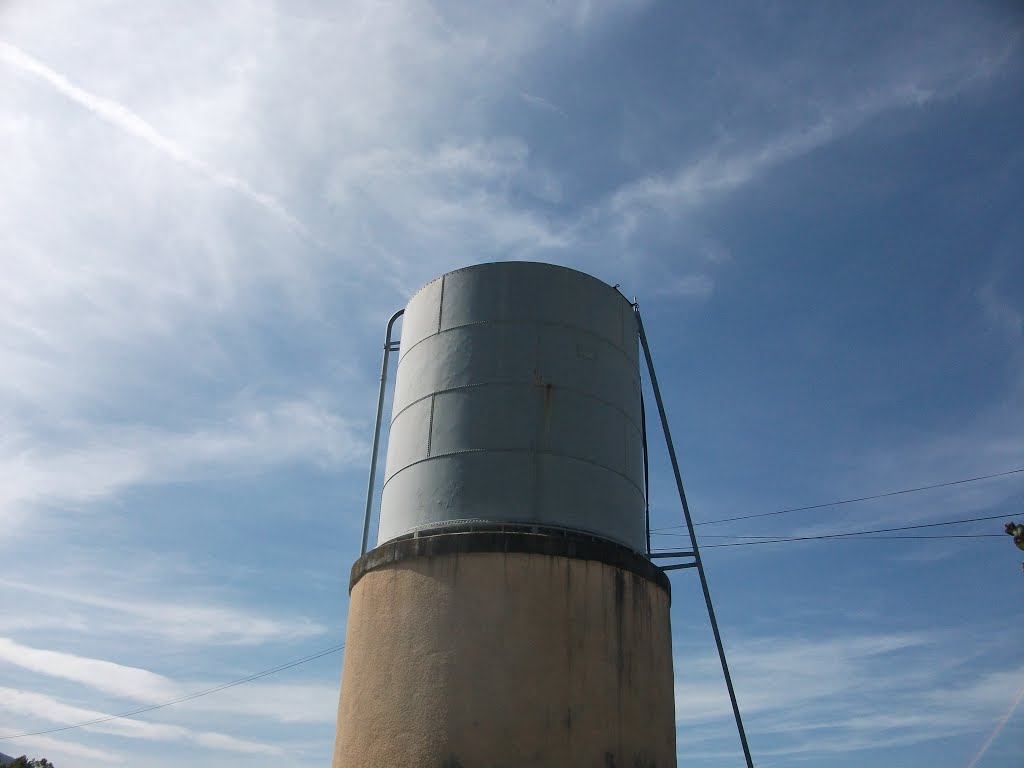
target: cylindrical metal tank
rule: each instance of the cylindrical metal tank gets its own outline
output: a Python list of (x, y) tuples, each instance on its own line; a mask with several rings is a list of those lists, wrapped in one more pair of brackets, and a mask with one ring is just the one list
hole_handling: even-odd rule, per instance
[(636, 319), (631, 304), (610, 286), (577, 271), (536, 263), (492, 263), (451, 272), (425, 286), (409, 303), (404, 317), (377, 546), (353, 564), (333, 768), (564, 768), (672, 768), (676, 763), (669, 578), (646, 555)]
[(586, 274), (553, 265), (522, 262), (488, 263), (450, 272), (423, 287), (410, 301), (404, 315), (377, 544), (417, 531), (462, 522), (520, 522), (588, 532), (645, 552), (643, 476), (636, 320), (631, 304), (612, 287)]

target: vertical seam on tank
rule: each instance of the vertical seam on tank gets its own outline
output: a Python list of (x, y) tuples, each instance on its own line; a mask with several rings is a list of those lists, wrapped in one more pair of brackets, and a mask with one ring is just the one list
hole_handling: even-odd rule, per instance
[(433, 424), (434, 418), (434, 413), (435, 395), (431, 395), (430, 406), (430, 410), (428, 424), (428, 437), (426, 451), (426, 456), (431, 458)]
[(445, 283), (445, 276), (442, 276), (441, 281), (440, 293), (438, 307), (437, 334), (441, 332), (442, 319), (443, 315), (443, 307)]
[[(436, 394), (432, 394), (430, 400), (430, 409), (428, 425), (428, 435), (426, 455), (429, 459), (431, 455), (433, 427), (435, 404)], [(438, 307), (437, 329), (436, 333), (440, 335), (443, 315), (443, 305), (446, 276), (442, 274)]]
[(630, 452), (629, 429), (629, 421), (627, 417), (622, 420), (622, 436), (623, 458), (623, 465), (624, 469), (623, 474), (628, 477), (631, 469), (629, 458)]
[[(626, 309), (620, 313), (620, 325), (621, 329), (620, 342), (621, 349), (628, 349), (628, 328), (629, 324), (628, 320), (632, 315), (633, 309), (631, 304), (628, 308), (628, 314)], [(637, 341), (634, 337), (634, 343)]]

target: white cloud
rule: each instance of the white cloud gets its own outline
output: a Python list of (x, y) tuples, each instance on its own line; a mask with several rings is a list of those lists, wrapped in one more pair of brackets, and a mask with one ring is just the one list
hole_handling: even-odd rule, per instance
[[(179, 682), (148, 670), (99, 659), (63, 652), (29, 647), (6, 638), (0, 638), (0, 661), (46, 677), (74, 682), (100, 693), (143, 704), (159, 704), (223, 684), (226, 680)], [(338, 692), (337, 684), (252, 682), (192, 700), (182, 705), (188, 709), (246, 718), (256, 718), (285, 723), (334, 723)]]
[(528, 148), (519, 138), (499, 137), (483, 141), (446, 141), (428, 148), (375, 149), (341, 159), (334, 168), (329, 189), (330, 200), (374, 253), (381, 272), (395, 285), (408, 285), (410, 269), (406, 254), (421, 253), (414, 271), (428, 275), (488, 258), (525, 256), (566, 247), (572, 242), (567, 230), (530, 208), (512, 202), (517, 194), (545, 202), (559, 199), (562, 194), (556, 179), (530, 166)]
[(98, 659), (87, 658), (72, 654), (34, 648), (0, 637), (0, 661), (47, 676), (70, 680), (118, 697), (156, 701), (181, 696), (182, 690), (169, 679), (143, 669), (126, 666)]
[(807, 127), (777, 137), (750, 149), (730, 152), (720, 149), (712, 149), (690, 164), (683, 166), (671, 175), (651, 175), (626, 184), (614, 192), (609, 201), (609, 211), (621, 220), (617, 229), (622, 236), (629, 236), (636, 226), (641, 211), (652, 210), (668, 216), (679, 216), (715, 198), (737, 189), (783, 162), (806, 153), (825, 144), (833, 138), (836, 131), (834, 120), (825, 119)]
[(291, 684), (285, 683), (250, 683), (195, 700), (189, 704), (198, 710), (247, 718), (258, 718), (285, 723), (313, 723), (332, 724), (336, 722), (339, 690), (337, 682), (328, 684), (312, 683)]
[(300, 221), (271, 196), (256, 190), (237, 177), (219, 170), (195, 157), (122, 104), (98, 96), (72, 83), (69, 79), (10, 43), (0, 40), (0, 60), (25, 73), (39, 78), (70, 99), (114, 126), (141, 140), (173, 160), (199, 173), (214, 183), (237, 192), (272, 213), (307, 238), (311, 237), (308, 231)]
[(540, 109), (549, 111), (560, 115), (566, 117), (566, 112), (550, 101), (540, 96), (525, 91), (520, 94), (523, 101), (532, 106)]
[[(7, 746), (8, 750), (20, 754), (33, 749), (37, 755), (44, 756), (57, 765), (66, 762), (76, 766), (84, 765), (83, 761), (94, 761), (96, 766), (106, 766), (112, 763), (126, 762), (123, 756), (113, 751), (86, 746), (69, 740), (65, 737), (57, 738), (40, 735), (21, 738), (14, 742), (0, 742)], [(13, 729), (6, 727), (2, 733), (14, 733)], [(16, 744), (20, 748), (12, 748), (10, 744)]]
[[(39, 525), (37, 540), (57, 561), (71, 548), (123, 563), (116, 546), (82, 529), (117, 530), (117, 497), (132, 488), (273, 469), (292, 462), (334, 469), (361, 460), (366, 446), (352, 431), (366, 401), (353, 351), (378, 345), (376, 318), (424, 280), (452, 267), (495, 257), (560, 260), (650, 291), (700, 298), (723, 284), (715, 269), (727, 256), (696, 215), (891, 110), (920, 110), (997, 72), (1007, 53), (955, 24), (944, 38), (920, 32), (912, 55), (887, 59), (867, 50), (833, 79), (813, 60), (793, 79), (788, 55), (764, 68), (742, 61), (736, 74), (750, 98), (771, 100), (769, 121), (732, 109), (690, 110), (668, 162), (654, 149), (651, 164), (596, 157), (593, 210), (579, 210), (570, 173), (514, 133), (521, 117), (560, 131), (569, 123), (536, 110), (557, 111), (556, 87), (537, 86), (548, 50), (579, 44), (579, 54), (602, 55), (587, 45), (643, 4), (631, 0), (476, 4), (344, 2), (316, 6), (260, 0), (229, 0), (215, 5), (164, 3), (13, 3), (3, 10), (6, 43), (0, 61), (0, 143), (8, 148), (0, 181), (0, 247), (5, 259), (0, 294), (0, 513), (6, 530), (53, 507), (82, 512), (75, 541), (57, 525)], [(4, 605), (1, 623), (19, 640), (31, 629), (64, 628), (67, 653), (7, 645), (33, 673), (128, 692), (134, 679), (147, 696), (192, 685), (124, 667), (102, 681), (105, 661), (88, 657), (92, 637), (122, 633), (127, 641), (248, 645), (323, 635), (323, 622), (232, 605), (111, 595), (93, 578), (67, 591), (6, 584), (48, 604), (33, 616)], [(917, 739), (928, 726), (874, 687), (864, 691), (876, 710), (834, 710), (840, 682), (815, 643), (781, 640), (778, 647), (811, 660), (814, 674), (768, 648), (749, 645), (765, 672), (738, 662), (737, 683), (765, 729), (816, 729), (829, 749), (864, 743), (873, 727), (888, 730), (875, 744)], [(952, 439), (893, 442), (858, 468), (857, 486), (904, 487), (906, 476), (943, 478), (1023, 457), (1019, 416), (1007, 408)], [(189, 703), (217, 720), (234, 714), (274, 720), (275, 701), (300, 722), (323, 723), (334, 712), (335, 686), (249, 685)], [(926, 638), (894, 634), (862, 642), (824, 642), (851, 681), (876, 680), (890, 672), (890, 660)], [(691, 691), (708, 711), (728, 712), (712, 660), (680, 659), (683, 724), (718, 727), (685, 702)], [(615, 126), (622, 103), (611, 83), (584, 84)], [(630, 119), (654, 125), (672, 106), (635, 101)], [(224, 744), (243, 755), (250, 748), (224, 735), (192, 733), (190, 745)], [(308, 367), (320, 359), (358, 373), (340, 382)], [(329, 248), (309, 249), (282, 222), (327, 242)], [(784, 754), (808, 754), (816, 747), (810, 738), (785, 745)], [(606, 146), (614, 154), (637, 138), (627, 129)], [(1001, 497), (994, 492), (952, 497), (982, 504)], [(224, 579), (220, 563), (194, 578)], [(182, 595), (165, 572), (162, 594)], [(896, 669), (895, 678), (913, 689), (908, 669)], [(671, 257), (644, 256), (649, 241)], [(733, 60), (764, 52), (726, 51)], [(594, 125), (579, 125), (581, 143)]]
[(987, 282), (977, 290), (976, 295), (982, 307), (986, 317), (992, 326), (1012, 339), (1020, 339), (1024, 333), (1024, 314), (997, 291), (996, 285), (992, 282)]
[[(848, 690), (851, 680), (864, 680), (863, 668), (888, 655), (922, 645), (925, 641), (921, 636), (893, 634), (813, 641), (775, 638), (739, 644), (730, 655), (736, 665), (735, 676), (743, 681), (743, 710), (750, 712), (776, 711)], [(692, 723), (719, 717), (728, 712), (728, 700), (722, 698), (717, 681), (694, 684), (685, 677), (696, 673), (700, 679), (713, 678), (719, 670), (717, 657), (702, 657), (698, 659), (680, 657), (677, 719), (682, 723)], [(778, 684), (781, 680), (787, 681), (783, 687)]]
[[(762, 756), (792, 756), (909, 745), (982, 729), (1014, 699), (1024, 681), (1024, 666), (966, 676), (964, 663), (991, 649), (964, 647), (954, 633), (932, 632), (908, 634), (858, 634), (814, 640), (789, 637), (773, 637), (730, 644), (730, 666), (748, 735), (778, 745), (755, 751)], [(706, 757), (716, 754), (714, 743), (730, 737), (731, 711), (716, 655), (681, 656), (676, 657), (676, 702), (682, 754), (695, 755), (695, 749)]]
[(780, 133), (739, 142), (722, 140), (698, 153), (695, 159), (668, 174), (652, 174), (623, 185), (612, 194), (608, 202), (608, 211), (619, 219), (616, 229), (624, 237), (631, 236), (643, 212), (654, 212), (671, 217), (683, 217), (689, 212), (723, 197), (762, 177), (786, 162), (808, 154), (855, 130), (871, 119), (886, 111), (922, 105), (935, 96), (915, 85), (897, 82), (870, 89), (854, 98), (852, 103), (835, 103), (823, 117)]
[[(806, 59), (797, 51), (769, 72), (733, 51), (721, 51), (708, 66), (729, 70), (742, 85), (735, 98), (757, 104), (764, 122), (742, 120), (718, 126), (713, 139), (688, 151), (688, 158), (667, 172), (660, 169), (627, 181), (610, 193), (599, 209), (598, 220), (608, 218), (611, 232), (627, 243), (646, 227), (686, 220), (702, 208), (726, 200), (729, 195), (777, 171), (780, 167), (850, 135), (882, 115), (909, 109), (920, 109), (937, 102), (950, 100), (997, 77), (1019, 45), (1020, 36), (1007, 32), (1003, 25), (967, 12), (958, 27), (929, 29), (908, 49), (877, 51), (878, 63), (862, 63), (846, 78), (823, 77), (820, 61)], [(764, 110), (765, 95), (778, 92), (779, 102)], [(950, 28), (963, 30), (954, 40), (948, 38)], [(744, 114), (736, 104), (731, 111)]]
[[(189, 741), (207, 748), (247, 754), (281, 755), (285, 751), (274, 745), (236, 738), (225, 734), (209, 731), (199, 731), (181, 726), (150, 723), (130, 718), (118, 718), (82, 727), (86, 730), (128, 738), (164, 742), (178, 742)], [(30, 717), (63, 725), (75, 724), (109, 717), (108, 713), (70, 705), (50, 696), (2, 687), (0, 691), (0, 708), (17, 716)]]
[[(0, 446), (0, 513), (8, 524), (48, 503), (68, 505), (110, 499), (127, 487), (193, 477), (207, 469), (295, 460), (335, 465), (363, 450), (330, 404), (305, 402), (298, 370), (278, 400), (237, 408), (231, 385), (260, 379), (268, 353), (253, 328), (274, 316), (284, 328), (316, 333), (338, 362), (360, 341), (350, 331), (370, 303), (390, 303), (436, 272), (476, 260), (564, 248), (569, 241), (563, 227), (520, 200), (558, 201), (563, 191), (552, 173), (532, 166), (527, 143), (516, 137), (480, 137), (477, 120), (483, 97), (534, 49), (571, 27), (577, 36), (639, 6), (632, 2), (536, 4), (531, 14), (498, 4), (484, 11), (435, 8), (431, 3), (348, 3), (307, 18), (269, 2), (237, 0), (194, 17), (188, 8), (139, 7), (11, 9), (0, 49), (0, 139), (13, 148), (0, 181), (0, 231), (4, 231), (5, 279), (0, 285), (0, 409), (13, 413)], [(329, 249), (308, 249), (260, 219), (263, 212), (330, 241)], [(104, 39), (100, 57), (57, 42), (70, 12), (77, 39)], [(468, 109), (464, 140), (449, 127), (452, 109)], [(208, 391), (202, 398), (167, 404), (198, 387)], [(367, 278), (389, 287), (372, 294), (363, 289)], [(131, 26), (133, 36), (107, 34), (121, 23)], [(186, 31), (200, 27), (219, 30), (199, 38)]]
[(143, 600), (118, 599), (94, 594), (47, 588), (8, 580), (0, 580), (4, 587), (92, 608), (88, 618), (94, 634), (101, 630), (95, 623), (131, 636), (158, 637), (175, 643), (241, 645), (254, 645), (273, 641), (300, 640), (324, 634), (328, 630), (320, 624), (305, 618), (274, 619), (228, 606), (174, 602), (153, 597)]
[(674, 297), (691, 298), (707, 298), (713, 293), (714, 281), (709, 275), (700, 273), (686, 275), (673, 279), (656, 290), (659, 295)]
[(85, 423), (65, 429), (59, 448), (40, 443), (27, 435), (7, 434), (0, 442), (0, 514), (10, 525), (24, 508), (43, 503), (56, 506), (73, 506), (105, 499), (126, 488), (137, 485), (176, 482), (203, 477), (229, 469), (251, 473), (279, 464), (302, 461), (324, 468), (346, 466), (362, 460), (367, 447), (362, 439), (355, 436), (349, 424), (319, 398), (273, 403), (266, 407), (245, 403), (218, 425), (177, 432), (140, 426), (118, 427), (96, 427)]

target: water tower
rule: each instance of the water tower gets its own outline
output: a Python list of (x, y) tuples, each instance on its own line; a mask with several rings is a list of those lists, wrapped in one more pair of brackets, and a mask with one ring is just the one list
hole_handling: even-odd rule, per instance
[[(633, 304), (613, 288), (586, 274), (544, 263), (487, 263), (448, 273), (421, 288), (404, 310), (400, 345), (390, 339), (397, 313), (388, 327), (378, 413), (378, 434), (389, 353), (399, 351), (376, 548), (366, 551), (376, 467), (371, 465), (362, 555), (352, 567), (346, 644), (333, 768), (396, 766), (443, 768), (519, 768), (523, 766), (593, 766), (597, 768), (665, 768), (676, 765), (674, 693), (669, 579), (651, 559), (646, 511), (646, 459), (638, 348), (639, 317)], [(683, 567), (701, 567), (695, 545)]]

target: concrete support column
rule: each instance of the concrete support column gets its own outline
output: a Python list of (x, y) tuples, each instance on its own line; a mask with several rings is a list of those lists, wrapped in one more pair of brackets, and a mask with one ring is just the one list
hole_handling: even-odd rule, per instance
[(667, 768), (676, 764), (669, 580), (650, 561), (625, 547), (599, 538), (570, 533), (502, 529), (453, 532), (450, 528), (434, 535), (398, 538), (371, 551), (354, 565), (333, 768), (502, 768), (586, 766), (596, 768)]

